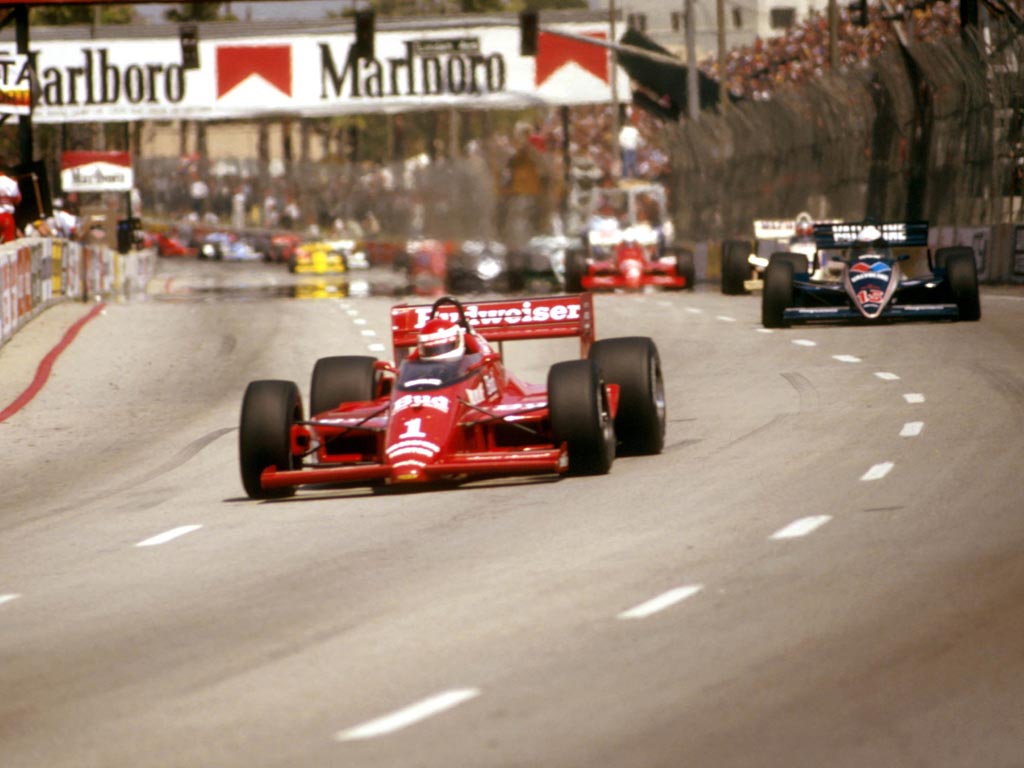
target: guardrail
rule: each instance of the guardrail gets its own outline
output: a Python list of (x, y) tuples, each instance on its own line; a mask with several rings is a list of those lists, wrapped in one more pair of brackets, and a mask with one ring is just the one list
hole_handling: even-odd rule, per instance
[(46, 308), (60, 301), (72, 300), (125, 299), (143, 290), (156, 260), (155, 252), (148, 249), (121, 254), (104, 245), (94, 245), (54, 238), (23, 238), (0, 246), (0, 346), (7, 342), (27, 321)]

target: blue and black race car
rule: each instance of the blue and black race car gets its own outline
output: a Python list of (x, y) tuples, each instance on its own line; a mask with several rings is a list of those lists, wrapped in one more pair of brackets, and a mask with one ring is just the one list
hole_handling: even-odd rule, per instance
[(814, 226), (816, 253), (811, 263), (805, 254), (782, 252), (772, 254), (764, 274), (764, 290), (762, 296), (762, 322), (766, 328), (785, 327), (793, 323), (815, 321), (852, 321), (873, 322), (894, 319), (942, 318), (970, 321), (978, 320), (981, 315), (976, 264), (973, 249), (963, 246), (938, 248), (933, 255), (928, 248), (928, 222), (872, 223), (821, 223)]

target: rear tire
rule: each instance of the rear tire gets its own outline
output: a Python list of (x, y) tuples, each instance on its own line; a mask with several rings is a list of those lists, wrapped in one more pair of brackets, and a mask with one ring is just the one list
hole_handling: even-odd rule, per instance
[(649, 337), (625, 337), (600, 340), (593, 343), (588, 358), (594, 361), (606, 382), (617, 384), (620, 388), (618, 408), (614, 423), (621, 453), (637, 455), (659, 454), (663, 449), (666, 427), (666, 410), (664, 386), (659, 354), (655, 343)]
[(684, 290), (693, 290), (695, 281), (695, 266), (693, 253), (687, 250), (676, 250), (674, 254), (676, 261), (676, 271), (677, 275), (682, 276), (685, 280)]
[(375, 368), (376, 358), (369, 356), (336, 356), (318, 359), (313, 369), (310, 394), (310, 415), (314, 416), (336, 408), (342, 403), (374, 400), (376, 395), (377, 376)]
[(976, 264), (972, 250), (964, 247), (963, 252), (952, 253), (948, 255), (945, 261), (946, 277), (952, 300), (957, 306), (959, 310), (959, 321), (976, 321), (980, 319), (981, 313)]
[(569, 249), (565, 256), (565, 286), (567, 291), (575, 293), (583, 290), (582, 280), (587, 271), (586, 254), (581, 250)]
[(792, 306), (794, 269), (789, 260), (777, 260), (773, 258), (764, 272), (764, 288), (762, 296), (762, 322), (765, 328), (782, 328), (787, 326), (784, 316), (785, 309)]
[(281, 488), (265, 489), (261, 487), (260, 476), (265, 469), (272, 466), (280, 470), (289, 470), (295, 468), (296, 462), (291, 452), (291, 429), (294, 423), (302, 420), (302, 403), (297, 385), (292, 382), (276, 380), (262, 380), (249, 383), (243, 399), (239, 433), (239, 451), (242, 482), (248, 497), (256, 499), (279, 498), (294, 495), (294, 488)]
[(615, 454), (615, 432), (605, 399), (603, 383), (596, 364), (588, 359), (557, 363), (550, 368), (547, 383), (549, 408), (554, 444), (559, 445), (564, 442), (568, 446), (569, 472), (573, 474), (605, 474), (610, 470)]
[(751, 252), (751, 245), (748, 241), (727, 240), (722, 245), (721, 271), (722, 293), (728, 295), (739, 295), (747, 293), (744, 283), (751, 275), (751, 267), (748, 259)]

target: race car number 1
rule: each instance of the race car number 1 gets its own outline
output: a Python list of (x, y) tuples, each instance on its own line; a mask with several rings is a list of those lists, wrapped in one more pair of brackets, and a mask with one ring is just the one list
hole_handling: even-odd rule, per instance
[(406, 429), (399, 437), (399, 439), (416, 438), (422, 438), (426, 436), (426, 433), (422, 432), (420, 428), (422, 422), (422, 418), (414, 418), (408, 420), (406, 423)]

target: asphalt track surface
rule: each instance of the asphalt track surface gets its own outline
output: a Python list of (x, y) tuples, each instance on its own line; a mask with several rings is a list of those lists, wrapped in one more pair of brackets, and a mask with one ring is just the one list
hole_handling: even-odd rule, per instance
[[(798, 328), (763, 332), (757, 296), (724, 297), (711, 287), (694, 293), (598, 296), (598, 336), (651, 335), (664, 356), (670, 423), (665, 453), (618, 460), (607, 477), (487, 483), (459, 489), (376, 495), (357, 490), (312, 492), (278, 503), (244, 499), (237, 464), (237, 421), (244, 386), (258, 377), (296, 379), (305, 397), (317, 357), (379, 350), (388, 340), (388, 297), (300, 301), (275, 295), (283, 271), (275, 266), (169, 262), (144, 301), (106, 306), (59, 356), (44, 387), (0, 428), (0, 765), (12, 767), (216, 766), (675, 767), (684, 766), (1021, 766), (1024, 756), (1024, 290), (984, 289), (981, 322)], [(40, 362), (89, 306), (66, 303), (42, 313), (0, 351), (0, 409), (28, 388)], [(510, 365), (525, 378), (543, 382), (549, 363), (575, 353), (568, 342), (509, 344)]]

